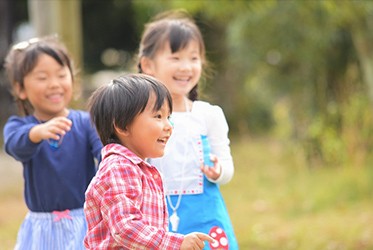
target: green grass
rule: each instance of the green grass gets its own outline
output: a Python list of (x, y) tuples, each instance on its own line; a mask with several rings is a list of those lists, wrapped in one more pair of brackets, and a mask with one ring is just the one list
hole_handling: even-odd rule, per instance
[[(349, 166), (342, 168), (329, 168), (321, 166), (311, 169), (307, 167), (303, 159), (301, 150), (285, 143), (267, 139), (242, 138), (238, 139), (232, 138), (232, 152), (235, 163), (235, 176), (230, 183), (221, 187), (241, 249), (260, 250), (362, 250), (373, 249), (373, 169), (356, 166)], [(25, 214), (26, 210), (22, 195), (22, 178), (20, 173), (18, 178), (0, 189), (0, 250), (13, 248), (17, 232)]]
[(274, 250), (280, 250), (302, 249), (306, 250), (335, 249), (357, 250), (366, 249), (373, 249), (373, 171), (369, 169), (353, 166), (342, 168), (327, 168), (321, 166), (313, 169), (309, 169), (302, 158), (302, 152), (298, 149), (272, 140), (254, 139), (246, 138), (239, 141), (232, 140), (232, 152), (235, 162), (235, 175), (233, 180), (221, 189), (226, 201), (241, 249)]

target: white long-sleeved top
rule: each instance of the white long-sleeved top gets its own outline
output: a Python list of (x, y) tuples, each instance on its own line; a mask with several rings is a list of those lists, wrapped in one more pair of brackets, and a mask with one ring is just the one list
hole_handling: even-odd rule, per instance
[[(235, 237), (234, 232), (219, 186), (227, 183), (232, 179), (234, 172), (234, 166), (230, 150), (230, 141), (228, 137), (228, 125), (222, 109), (218, 106), (201, 101), (194, 101), (191, 112), (174, 112), (171, 117), (174, 124), (173, 132), (166, 146), (164, 157), (148, 160), (161, 172), (167, 198), (168, 211), (170, 215), (177, 216), (179, 219), (178, 227), (174, 229), (170, 223), (172, 231), (184, 234), (197, 231), (213, 235), (212, 230), (219, 229), (226, 238), (226, 243), (229, 244), (229, 249), (238, 249), (237, 241)], [(211, 149), (211, 153), (217, 156), (222, 168), (221, 176), (215, 181), (207, 179), (200, 169), (203, 158), (201, 135), (207, 135)], [(209, 249), (207, 245), (205, 249)]]
[(230, 148), (230, 141), (228, 137), (229, 128), (226, 119), (222, 110), (219, 106), (213, 105), (203, 101), (194, 101), (191, 112), (174, 112), (171, 117), (174, 124), (174, 129), (170, 139), (166, 146), (165, 155), (161, 158), (151, 159), (150, 161), (160, 170), (163, 175), (167, 194), (176, 194), (180, 193), (187, 194), (197, 194), (203, 192), (203, 175), (200, 169), (200, 165), (203, 159), (201, 140), (201, 135), (207, 135), (211, 149), (211, 153), (217, 156), (222, 168), (220, 177), (216, 180), (208, 179), (209, 181), (220, 185), (228, 183), (232, 179), (234, 172), (234, 166)]

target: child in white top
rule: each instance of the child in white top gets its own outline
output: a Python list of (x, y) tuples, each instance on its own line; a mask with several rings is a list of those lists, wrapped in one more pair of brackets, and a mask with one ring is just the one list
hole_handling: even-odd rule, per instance
[[(172, 120), (174, 124), (174, 131), (166, 147), (165, 156), (150, 160), (163, 174), (172, 230), (183, 234), (198, 230), (209, 234), (218, 241), (209, 245), (210, 249), (238, 249), (237, 243), (232, 225), (222, 196), (219, 189), (219, 185), (229, 183), (235, 171), (229, 145), (228, 126), (221, 107), (197, 100), (197, 88), (202, 72), (202, 68), (205, 63), (205, 48), (202, 36), (197, 26), (190, 17), (180, 12), (161, 13), (162, 14), (146, 25), (141, 41), (139, 51), (138, 67), (140, 72), (154, 76), (166, 85), (171, 94), (173, 102), (173, 109)], [(202, 136), (207, 136), (212, 153), (206, 157), (213, 162), (211, 167), (208, 163), (204, 163)]]

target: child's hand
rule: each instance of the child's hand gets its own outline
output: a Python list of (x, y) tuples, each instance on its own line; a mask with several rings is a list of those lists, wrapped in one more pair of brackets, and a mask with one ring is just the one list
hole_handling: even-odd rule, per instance
[(38, 143), (42, 140), (46, 140), (51, 139), (58, 140), (68, 132), (71, 128), (72, 123), (71, 120), (65, 117), (56, 117), (44, 123), (36, 125), (30, 130), (29, 135), (30, 140), (35, 143)]
[(181, 245), (180, 250), (190, 250), (195, 249), (200, 250), (198, 249), (203, 249), (205, 245), (204, 241), (212, 242), (216, 241), (213, 238), (208, 235), (207, 234), (194, 232), (195, 233), (192, 233), (185, 235), (184, 239)]
[(220, 177), (221, 173), (221, 166), (219, 162), (217, 157), (216, 156), (211, 154), (210, 158), (214, 165), (213, 167), (207, 166), (202, 163), (201, 167), (201, 171), (205, 174), (207, 178), (214, 180), (216, 180)]

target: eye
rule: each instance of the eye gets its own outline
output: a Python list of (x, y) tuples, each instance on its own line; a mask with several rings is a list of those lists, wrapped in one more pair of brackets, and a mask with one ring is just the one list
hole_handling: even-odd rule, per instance
[(171, 115), (170, 114), (167, 118), (170, 123), (172, 127), (174, 127), (174, 123)]
[(62, 79), (65, 78), (66, 78), (67, 74), (65, 73), (61, 73), (63, 74), (59, 74), (58, 77)]
[(155, 118), (160, 119), (162, 119), (162, 115), (161, 114), (157, 114), (156, 113)]
[(192, 56), (192, 61), (200, 61), (200, 57), (198, 56)]
[(37, 75), (36, 80), (40, 81), (44, 81), (48, 79), (47, 78), (46, 76), (38, 76)]

